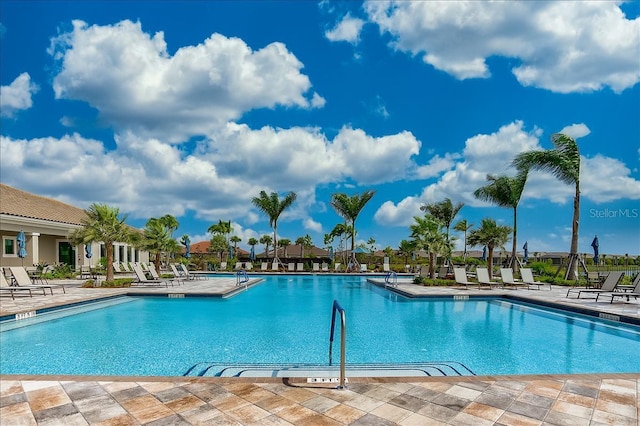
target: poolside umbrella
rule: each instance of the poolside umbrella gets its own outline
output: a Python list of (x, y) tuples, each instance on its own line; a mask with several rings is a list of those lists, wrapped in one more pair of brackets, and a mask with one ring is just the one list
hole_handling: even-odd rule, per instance
[(17, 236), (16, 239), (18, 246), (18, 251), (17, 255), (22, 259), (22, 263), (24, 263), (24, 259), (27, 255), (26, 246), (26, 237), (23, 231), (20, 231)]
[(85, 256), (90, 259), (92, 256), (92, 250), (91, 243), (87, 244), (85, 244)]
[(487, 248), (485, 245), (483, 248), (482, 256), (482, 260), (485, 261), (487, 260)]
[(187, 238), (185, 238), (183, 243), (185, 246), (185, 252), (184, 257), (188, 259), (191, 257), (190, 250), (190, 240), (187, 236)]
[(523, 258), (523, 262), (526, 263), (528, 262), (528, 242), (525, 242), (524, 247), (523, 245), (524, 254)]
[(599, 243), (597, 235), (596, 235), (593, 240), (591, 244), (592, 247), (594, 252), (594, 256), (593, 259), (595, 264), (597, 265), (599, 262)]
[(255, 261), (255, 246), (251, 246), (250, 254), (249, 256), (251, 262)]

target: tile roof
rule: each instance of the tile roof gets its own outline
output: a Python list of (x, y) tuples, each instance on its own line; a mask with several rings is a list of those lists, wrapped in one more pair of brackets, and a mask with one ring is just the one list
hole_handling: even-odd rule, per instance
[(0, 183), (0, 214), (37, 219), (61, 223), (80, 225), (82, 220), (87, 216), (83, 209), (49, 198), (32, 194)]

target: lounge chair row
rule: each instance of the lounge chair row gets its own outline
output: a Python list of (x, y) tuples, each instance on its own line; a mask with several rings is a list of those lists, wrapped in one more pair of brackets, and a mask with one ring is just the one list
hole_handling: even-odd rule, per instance
[(9, 292), (12, 298), (15, 299), (15, 293), (28, 292), (29, 296), (33, 296), (32, 290), (41, 290), (45, 296), (48, 289), (51, 295), (53, 295), (53, 288), (61, 288), (65, 294), (66, 292), (64, 285), (60, 284), (39, 284), (37, 285), (32, 282), (28, 273), (24, 267), (9, 267), (10, 277), (5, 276), (5, 272), (0, 270), (0, 292), (5, 293)]
[(640, 294), (640, 273), (637, 274), (631, 285), (621, 285), (620, 283), (625, 273), (621, 271), (611, 271), (606, 277), (600, 288), (570, 288), (567, 292), (567, 298), (572, 294), (577, 294), (577, 298), (584, 294), (596, 295), (596, 303), (601, 296), (610, 298), (610, 303), (613, 303), (614, 299), (622, 297), (629, 301), (632, 296), (636, 301)]
[(486, 287), (491, 288), (495, 287), (510, 288), (516, 289), (520, 287), (530, 289), (533, 287), (539, 288), (548, 285), (551, 290), (551, 284), (535, 281), (531, 268), (520, 268), (522, 280), (515, 280), (513, 276), (513, 270), (510, 268), (501, 268), (501, 281), (494, 281), (490, 279), (488, 269), (484, 267), (478, 267), (476, 270), (477, 281), (473, 282), (468, 279), (465, 268), (454, 267), (454, 277), (457, 285), (463, 285), (466, 289), (470, 286)]

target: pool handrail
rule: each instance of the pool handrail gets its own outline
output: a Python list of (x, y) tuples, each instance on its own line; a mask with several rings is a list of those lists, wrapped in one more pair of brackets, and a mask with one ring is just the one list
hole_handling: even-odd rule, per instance
[(236, 286), (240, 286), (244, 284), (246, 288), (248, 281), (249, 283), (249, 278), (247, 272), (243, 269), (241, 269), (237, 271), (236, 276)]
[(332, 349), (334, 337), (335, 323), (335, 314), (339, 312), (341, 320), (341, 340), (340, 363), (340, 381), (337, 389), (345, 389), (346, 375), (345, 355), (346, 335), (346, 315), (345, 311), (338, 302), (336, 299), (333, 302), (331, 320), (331, 326), (329, 344), (329, 365), (332, 365)]
[(394, 271), (389, 271), (385, 277), (385, 287), (389, 286), (396, 287), (398, 286), (397, 275), (398, 274)]

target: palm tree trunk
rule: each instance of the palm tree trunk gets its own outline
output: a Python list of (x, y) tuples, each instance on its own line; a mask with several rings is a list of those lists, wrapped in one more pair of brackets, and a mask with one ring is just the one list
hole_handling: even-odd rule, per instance
[(513, 239), (511, 255), (511, 266), (514, 272), (514, 274), (518, 272), (519, 268), (518, 267), (519, 265), (517, 259), (517, 208), (513, 208)]
[(430, 279), (435, 279), (435, 264), (436, 260), (434, 251), (429, 251), (429, 275)]
[(277, 246), (278, 248), (277, 241), (277, 225), (274, 223), (274, 263), (278, 261), (279, 260), (277, 256)]
[(580, 212), (580, 196), (579, 183), (576, 181), (576, 187), (573, 206), (574, 205), (572, 225), (572, 236), (568, 267), (565, 277), (566, 280), (576, 280), (577, 267), (578, 263), (578, 236)]
[(106, 263), (107, 261), (106, 270), (106, 281), (113, 281), (114, 277), (113, 260), (113, 244), (107, 242), (105, 243), (106, 257)]

